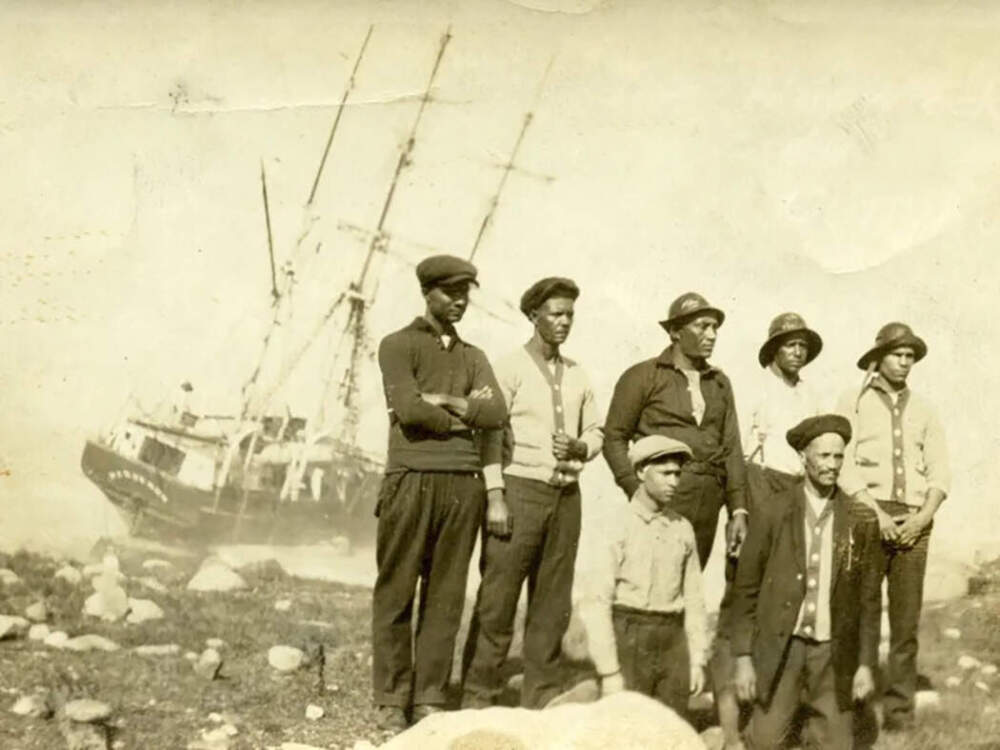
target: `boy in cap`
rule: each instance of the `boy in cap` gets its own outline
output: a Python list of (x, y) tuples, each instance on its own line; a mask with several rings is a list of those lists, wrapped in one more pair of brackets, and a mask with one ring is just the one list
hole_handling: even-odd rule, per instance
[(837, 481), (851, 434), (851, 424), (840, 415), (828, 414), (805, 419), (786, 433), (788, 444), (799, 453), (805, 476), (794, 488), (753, 508), (750, 531), (742, 551), (733, 587), (729, 626), (736, 667), (735, 689), (741, 700), (754, 705), (747, 733), (747, 745), (758, 750), (783, 747), (798, 709), (805, 708), (804, 746), (835, 750), (853, 748), (853, 702), (866, 699), (874, 689), (873, 669), (877, 666), (880, 613), (880, 577), (874, 561), (879, 545), (878, 529), (870, 514), (837, 489)]
[(650, 435), (640, 439), (629, 449), (629, 459), (640, 483), (630, 503), (610, 518), (610, 528), (600, 544), (581, 611), (587, 631), (591, 657), (600, 676), (602, 696), (625, 689), (656, 697), (681, 715), (686, 715), (689, 695), (700, 693), (704, 686), (708, 634), (701, 573), (694, 530), (689, 522), (672, 508), (684, 463), (692, 458), (692, 450), (684, 443), (662, 435)]
[(839, 482), (842, 490), (876, 511), (882, 536), (879, 569), (887, 580), (890, 641), (888, 669), (882, 701), (885, 731), (905, 730), (913, 721), (917, 673), (918, 633), (929, 539), (935, 513), (947, 496), (950, 484), (949, 462), (944, 432), (934, 408), (906, 384), (913, 365), (927, 355), (927, 345), (906, 324), (895, 322), (882, 327), (875, 338), (875, 345), (858, 360), (858, 367), (867, 373), (860, 393), (847, 391), (839, 401), (838, 411), (851, 421), (856, 435), (854, 449), (850, 451)]
[[(464, 602), (469, 561), (482, 520), (485, 503), (478, 431), (500, 428), (507, 416), (499, 386), (483, 352), (460, 338), (454, 326), (463, 317), (477, 273), (474, 265), (453, 256), (432, 256), (417, 265), (417, 275), (426, 304), (425, 313), (404, 328), (383, 338), (378, 352), (390, 422), (386, 471), (376, 509), (378, 520), (376, 550), (378, 573), (373, 596), (373, 686), (379, 726), (391, 730), (404, 729), (412, 705), (411, 720), (416, 721), (444, 706), (455, 641)], [(418, 578), (422, 584), (417, 626), (411, 654), (411, 621)]]
[(465, 649), (464, 707), (492, 706), (502, 689), (501, 671), (511, 644), (517, 603), (525, 580), (529, 582), (523, 652), (524, 674), (520, 703), (526, 707), (542, 707), (560, 691), (559, 661), (562, 640), (569, 623), (574, 568), (581, 523), (581, 500), (578, 478), (585, 464), (599, 453), (604, 439), (597, 406), (586, 372), (560, 351), (572, 328), (579, 289), (571, 279), (550, 276), (535, 283), (522, 295), (520, 308), (535, 328), (528, 343), (496, 362), (495, 371), (510, 414), (506, 429), (487, 435), (483, 461), (488, 501), (480, 564), (482, 579)]

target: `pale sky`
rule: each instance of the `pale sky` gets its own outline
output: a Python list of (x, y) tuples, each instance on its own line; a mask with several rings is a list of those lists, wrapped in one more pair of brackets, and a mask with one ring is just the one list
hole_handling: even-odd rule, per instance
[[(277, 258), (285, 260), (303, 226), (303, 207), (337, 104), (369, 23), (376, 24), (316, 199), (310, 243), (297, 269), (299, 303), (313, 316), (357, 269), (365, 238), (345, 225), (372, 229), (446, 27), (453, 33), (386, 226), (394, 238), (369, 326), (373, 340), (408, 322), (421, 305), (410, 265), (434, 249), (467, 255), (526, 112), (535, 114), (479, 255), (483, 304), (496, 312), (541, 275), (572, 275), (583, 289), (569, 351), (587, 367), (604, 405), (624, 367), (661, 350), (666, 338), (655, 322), (679, 293), (698, 289), (728, 313), (714, 361), (731, 375), (739, 399), (758, 375), (757, 350), (774, 314), (797, 310), (825, 337), (825, 352), (805, 372), (833, 400), (862, 376), (853, 364), (885, 321), (909, 321), (931, 348), (911, 380), (941, 410), (954, 460), (954, 493), (939, 516), (938, 546), (970, 550), (998, 534), (996, 339), (990, 313), (995, 307), (1000, 175), (999, 9), (938, 3), (563, 2), (564, 13), (530, 9), (558, 3), (477, 2), (288, 3), (4, 3), (0, 15), (6, 38), (0, 66), (0, 199), (3, 210), (0, 391), (1, 544), (88, 539), (113, 526), (78, 465), (84, 438), (113, 421), (130, 392), (150, 406), (190, 379), (205, 410), (232, 409), (255, 356), (268, 312), (269, 279), (258, 170), (267, 169)], [(493, 356), (527, 338), (527, 323), (508, 311), (509, 324), (472, 311), (461, 332)], [(366, 441), (381, 449), (386, 425), (375, 371), (366, 375)], [(591, 503), (610, 491), (601, 459), (587, 477)], [(296, 386), (293, 399), (314, 408), (316, 395)]]

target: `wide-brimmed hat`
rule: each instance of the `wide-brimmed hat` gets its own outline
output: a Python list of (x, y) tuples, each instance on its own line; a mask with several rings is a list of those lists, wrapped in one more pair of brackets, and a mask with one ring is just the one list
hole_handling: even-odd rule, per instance
[(892, 322), (883, 326), (878, 332), (875, 339), (875, 345), (864, 354), (857, 362), (858, 367), (866, 371), (873, 362), (878, 362), (886, 354), (899, 347), (911, 347), (914, 351), (914, 359), (917, 363), (927, 355), (927, 344), (913, 332), (909, 325), (899, 322)]
[(725, 314), (719, 309), (710, 305), (706, 298), (695, 292), (688, 292), (675, 299), (669, 307), (667, 319), (660, 321), (660, 325), (666, 330), (686, 322), (700, 315), (709, 314), (716, 316), (720, 327), (725, 319)]
[(792, 335), (805, 336), (807, 343), (807, 354), (805, 364), (808, 364), (816, 358), (822, 349), (823, 343), (818, 333), (808, 327), (805, 321), (799, 314), (792, 312), (787, 312), (779, 315), (772, 320), (768, 332), (768, 337), (760, 349), (758, 358), (761, 366), (766, 367), (772, 362), (778, 348)]

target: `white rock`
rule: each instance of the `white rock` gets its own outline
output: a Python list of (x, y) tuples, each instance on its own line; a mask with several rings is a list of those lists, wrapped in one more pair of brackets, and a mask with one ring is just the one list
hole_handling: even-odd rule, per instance
[(0, 640), (17, 638), (22, 637), (27, 634), (30, 624), (28, 620), (20, 616), (0, 615)]
[(136, 579), (138, 583), (147, 588), (158, 593), (166, 593), (169, 589), (156, 579), (151, 577), (143, 577)]
[(21, 696), (15, 703), (10, 710), (16, 715), (34, 718), (46, 718), (52, 715), (53, 708), (46, 695), (40, 694)]
[(302, 665), (305, 655), (303, 651), (297, 648), (283, 645), (279, 645), (271, 648), (268, 653), (268, 661), (272, 668), (276, 669), (277, 671), (286, 673), (295, 671)]
[(180, 646), (176, 644), (150, 644), (138, 646), (134, 650), (135, 653), (142, 656), (170, 656), (179, 654), (181, 650)]
[(169, 561), (161, 559), (152, 558), (146, 560), (142, 563), (142, 567), (147, 570), (166, 569), (173, 569), (175, 566)]
[(275, 610), (281, 612), (286, 612), (290, 610), (292, 605), (291, 601), (287, 599), (283, 599), (275, 602), (274, 607)]
[(121, 647), (112, 640), (96, 634), (85, 634), (67, 640), (62, 647), (67, 650), (79, 652), (93, 651), (98, 650), (108, 652), (118, 651)]
[(199, 570), (187, 585), (187, 590), (198, 591), (206, 591), (222, 592), (242, 589), (248, 586), (242, 577), (220, 560), (216, 558), (207, 558)]
[(48, 608), (44, 601), (38, 601), (28, 606), (25, 610), (25, 616), (30, 620), (34, 622), (39, 623), (46, 621), (49, 616)]
[(990, 688), (985, 682), (981, 681), (975, 681), (975, 687), (980, 690), (984, 692), (990, 692)]
[(71, 585), (78, 585), (82, 580), (83, 576), (78, 569), (71, 565), (65, 565), (55, 572), (54, 577), (56, 579), (62, 580)]
[(407, 750), (414, 747), (423, 750), (445, 750), (453, 746), (487, 747), (559, 748), (563, 750), (606, 750), (610, 748), (657, 748), (661, 750), (704, 750), (705, 746), (697, 732), (674, 712), (654, 699), (632, 692), (622, 692), (589, 704), (570, 703), (541, 711), (517, 708), (495, 707), (482, 710), (466, 710), (434, 714), (386, 742), (379, 750)]
[(959, 640), (962, 636), (961, 632), (958, 628), (950, 627), (951, 628), (946, 628), (943, 632), (944, 637), (953, 640)]
[(700, 736), (705, 745), (708, 750), (722, 750), (724, 746), (724, 735), (722, 730), (719, 726), (714, 726), (703, 731)]
[(195, 672), (207, 679), (211, 680), (217, 677), (222, 665), (223, 661), (219, 653), (214, 649), (208, 648), (197, 659), (193, 665)]
[(203, 731), (200, 740), (189, 744), (188, 746), (189, 750), (227, 750), (231, 744), (231, 737), (221, 726), (217, 728)]
[(225, 647), (226, 643), (223, 639), (215, 637), (209, 638), (205, 641), (207, 647), (215, 649), (221, 649)]
[(50, 629), (48, 625), (43, 623), (38, 623), (31, 626), (28, 632), (28, 639), (35, 641), (44, 641), (50, 634)]
[(222, 723), (223, 719), (222, 715), (216, 712), (211, 712), (208, 716), (209, 720), (215, 723)]
[(227, 736), (232, 737), (236, 736), (238, 733), (238, 728), (232, 724), (228, 723), (222, 726), (221, 729)]
[(138, 599), (128, 598), (129, 613), (125, 621), (131, 624), (140, 624), (149, 621), (158, 620), (163, 618), (164, 614), (163, 610), (152, 600), (144, 599)]
[(314, 704), (309, 704), (306, 708), (305, 715), (308, 720), (315, 721), (321, 718), (326, 714), (323, 708)]
[(67, 633), (63, 631), (54, 631), (47, 636), (43, 641), (44, 645), (56, 648), (64, 648), (66, 643), (69, 641), (69, 637)]
[(0, 571), (0, 583), (6, 586), (12, 586), (20, 583), (21, 581), (20, 577), (15, 574), (12, 570), (3, 567)]
[(982, 663), (976, 658), (963, 654), (959, 658), (957, 663), (960, 668), (965, 670), (978, 669), (982, 666)]
[(955, 688), (959, 687), (962, 683), (962, 678), (955, 676), (949, 676), (945, 682), (946, 686), (950, 688)]
[(103, 586), (86, 599), (83, 610), (85, 615), (96, 617), (108, 622), (116, 622), (122, 620), (127, 614), (129, 607), (128, 598), (124, 590), (116, 584)]
[(931, 690), (920, 690), (915, 693), (914, 700), (914, 707), (917, 712), (935, 710), (940, 708), (940, 695), (937, 691)]
[(111, 709), (109, 705), (99, 701), (88, 699), (79, 699), (66, 703), (63, 709), (66, 717), (73, 721), (84, 723), (91, 723), (104, 721), (110, 717), (111, 713)]
[(996, 675), (998, 671), (997, 665), (993, 664), (984, 664), (981, 668), (982, 674), (989, 676)]

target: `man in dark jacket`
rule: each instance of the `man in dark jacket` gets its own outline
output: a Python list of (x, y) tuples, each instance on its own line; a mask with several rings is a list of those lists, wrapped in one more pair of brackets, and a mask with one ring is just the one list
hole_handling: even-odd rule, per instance
[[(391, 730), (404, 729), (411, 706), (413, 722), (443, 707), (452, 664), (454, 646), (464, 602), (469, 561), (483, 518), (485, 499), (478, 431), (500, 428), (506, 420), (506, 409), (499, 385), (483, 352), (460, 338), (454, 327), (467, 309), (470, 285), (476, 283), (477, 270), (469, 262), (450, 256), (434, 256), (419, 263), (417, 273), (426, 303), (426, 313), (404, 328), (383, 338), (378, 352), (390, 422), (386, 475), (379, 495), (376, 549), (378, 573), (373, 596), (373, 686), (379, 726)], [(418, 621), (411, 654), (411, 622), (417, 580), (422, 581)]]
[(780, 747), (800, 706), (808, 708), (804, 734), (807, 746), (848, 750), (853, 746), (852, 701), (866, 699), (874, 689), (873, 671), (877, 664), (881, 598), (878, 562), (879, 530), (872, 513), (843, 494), (836, 485), (851, 432), (850, 422), (838, 415), (829, 414), (805, 419), (787, 433), (788, 443), (800, 453), (806, 475), (800, 484), (755, 509), (737, 569), (728, 621), (733, 651), (736, 655), (736, 691), (741, 700), (755, 703), (747, 734), (748, 745), (759, 750)]

